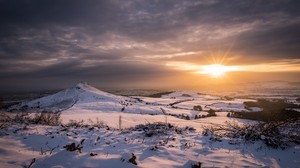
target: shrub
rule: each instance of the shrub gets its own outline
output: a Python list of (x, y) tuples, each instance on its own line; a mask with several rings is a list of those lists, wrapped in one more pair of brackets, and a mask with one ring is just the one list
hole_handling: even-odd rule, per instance
[(194, 105), (193, 110), (199, 111), (202, 111), (202, 107), (199, 105), (195, 106)]
[[(87, 125), (85, 125), (83, 120), (79, 121), (75, 120), (71, 120), (64, 126), (69, 127), (75, 127), (76, 128), (87, 127)], [(93, 121), (91, 120), (89, 121), (92, 122), (93, 125)]]
[(207, 117), (217, 116), (216, 115), (216, 114), (214, 110), (212, 109), (211, 108), (208, 112)]
[(135, 157), (134, 153), (132, 153), (132, 157), (127, 161), (135, 165), (137, 165), (136, 159), (136, 155)]
[(27, 123), (32, 122), (32, 120), (29, 115), (28, 113), (24, 112), (17, 112), (19, 113), (11, 112), (1, 112), (0, 118), (0, 122), (5, 123)]
[(231, 115), (228, 111), (227, 116), (227, 117), (231, 117)]
[(300, 119), (292, 119), (294, 120), (279, 121), (265, 122), (253, 124), (246, 124), (240, 125), (233, 123), (229, 123), (225, 126), (217, 126), (204, 129), (203, 134), (205, 136), (211, 136), (210, 140), (214, 140), (216, 136), (217, 137), (228, 137), (235, 140), (254, 141), (260, 140), (270, 147), (275, 148), (279, 147), (283, 149), (292, 144), (300, 144), (300, 137), (299, 133)]
[(202, 167), (202, 163), (200, 162), (196, 163), (198, 164), (192, 164), (191, 167), (194, 168), (201, 168)]
[(33, 119), (32, 120), (33, 123), (35, 124), (48, 125), (55, 126), (61, 124), (60, 116), (60, 112), (48, 112), (44, 111), (40, 113), (36, 113)]
[(34, 115), (30, 115), (30, 113), (24, 112), (1, 112), (0, 117), (0, 122), (3, 123), (8, 123), (6, 124), (12, 123), (31, 124), (35, 124), (48, 125), (55, 126), (61, 124), (60, 116), (60, 112), (49, 112), (43, 111), (45, 112), (35, 113)]
[(75, 143), (70, 143), (72, 144), (68, 144), (64, 146), (63, 147), (68, 151), (72, 151), (70, 152), (77, 151), (80, 153), (81, 153), (81, 149), (84, 148), (79, 144), (76, 145)]
[(165, 135), (170, 135), (175, 133), (180, 134), (184, 134), (182, 133), (187, 132), (191, 131), (191, 132), (195, 131), (195, 129), (191, 127), (184, 127), (182, 128), (176, 127), (173, 125), (169, 123), (155, 122), (156, 123), (141, 124), (129, 129), (129, 130), (136, 131), (143, 131), (146, 137), (158, 136)]
[[(95, 122), (91, 119), (87, 120), (91, 123), (90, 125), (94, 127), (101, 128), (108, 126), (103, 122), (105, 121), (101, 120), (97, 117), (96, 116), (96, 120)], [(83, 120), (79, 121), (73, 120), (69, 120), (71, 121), (67, 124), (70, 126), (79, 127), (86, 127), (89, 125), (85, 124), (84, 124)]]

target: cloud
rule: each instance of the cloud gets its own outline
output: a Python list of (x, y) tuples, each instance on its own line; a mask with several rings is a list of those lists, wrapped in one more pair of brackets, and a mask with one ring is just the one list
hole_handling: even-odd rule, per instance
[(295, 61), (299, 58), (300, 46), (300, 13), (298, 9), (300, 2), (296, 0), (282, 1), (278, 0), (270, 1), (248, 0), (242, 1), (236, 0), (228, 1), (214, 0), (186, 1), (176, 0), (154, 1), (139, 0), (135, 1), (112, 0), (106, 1), (80, 0), (46, 1), (34, 0), (23, 1), (11, 0), (0, 0), (0, 54), (2, 71), (0, 73), (0, 78), (8, 80), (24, 80), (28, 83), (37, 83), (33, 78), (42, 80), (55, 78), (64, 81), (73, 81), (81, 79), (86, 79), (99, 82), (104, 81), (113, 84), (122, 78), (124, 82), (131, 83), (135, 80), (149, 80), (153, 76), (159, 78), (178, 72), (165, 66), (167, 62), (177, 61), (193, 63), (200, 65), (210, 63), (213, 57), (226, 57), (226, 64), (255, 64), (281, 61), (288, 59), (289, 63)]

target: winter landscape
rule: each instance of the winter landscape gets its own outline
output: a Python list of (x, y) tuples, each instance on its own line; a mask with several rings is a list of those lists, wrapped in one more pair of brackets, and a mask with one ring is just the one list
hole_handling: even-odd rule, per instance
[(283, 99), (294, 108), (287, 112), (298, 114), (284, 121), (268, 122), (245, 119), (234, 115), (241, 113), (262, 113), (263, 109), (258, 103), (255, 108), (250, 104), (263, 100), (261, 97), (238, 98), (226, 96), (208, 95), (195, 92), (182, 92), (178, 91), (152, 95), (152, 97), (132, 96), (120, 96), (101, 91), (85, 83), (80, 83), (74, 86), (48, 96), (8, 106), (7, 112), (1, 112), (1, 128), (0, 132), (1, 138), (1, 166), (6, 167), (151, 167), (269, 167), (298, 167), (300, 154), (299, 135), (299, 115), (300, 106), (299, 97), (285, 95), (267, 95), (272, 97), (272, 103)]
[(0, 0), (0, 168), (121, 168), (125, 167), (160, 168), (300, 168), (300, 0), (274, 0), (270, 1), (254, 0), (7, 0)]

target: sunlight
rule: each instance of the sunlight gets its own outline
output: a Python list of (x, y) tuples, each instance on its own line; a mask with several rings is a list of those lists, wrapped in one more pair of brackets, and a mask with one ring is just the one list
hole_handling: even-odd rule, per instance
[(188, 71), (192, 72), (192, 73), (209, 75), (210, 76), (214, 78), (218, 78), (223, 76), (226, 72), (239, 71), (241, 67), (237, 66), (228, 66), (220, 64), (203, 65), (189, 64), (191, 63), (181, 62), (170, 62), (166, 64), (166, 66), (173, 67), (177, 69)]
[(235, 71), (238, 69), (236, 66), (227, 66), (219, 64), (214, 64), (210, 65), (207, 65), (203, 66), (202, 71), (200, 71), (200, 73), (205, 74), (211, 75), (210, 76), (215, 78), (222, 77), (226, 72)]
[(213, 65), (208, 65), (203, 67), (203, 69), (202, 73), (207, 74), (215, 78), (221, 77), (227, 70), (226, 66), (218, 64), (211, 64)]

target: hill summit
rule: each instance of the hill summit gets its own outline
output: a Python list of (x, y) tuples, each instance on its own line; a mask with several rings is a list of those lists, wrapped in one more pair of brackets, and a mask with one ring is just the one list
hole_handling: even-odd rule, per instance
[(26, 111), (39, 111), (43, 110), (54, 111), (61, 111), (67, 109), (71, 107), (77, 103), (98, 102), (100, 101), (103, 102), (119, 102), (122, 98), (121, 96), (117, 96), (100, 90), (86, 83), (78, 83), (78, 84), (72, 87), (65, 89), (54, 94), (33, 100), (29, 101), (23, 102), (19, 104), (11, 106), (8, 110), (11, 111), (17, 110)]

